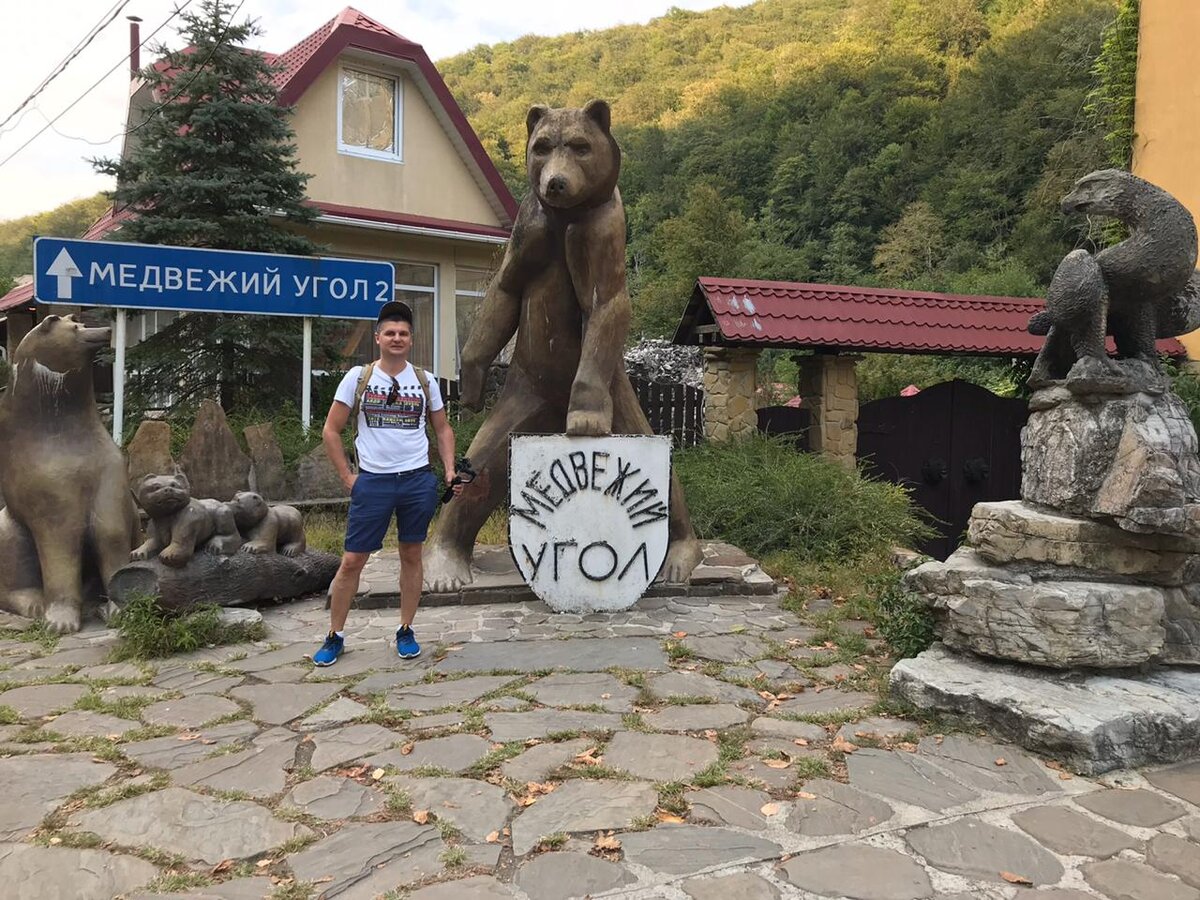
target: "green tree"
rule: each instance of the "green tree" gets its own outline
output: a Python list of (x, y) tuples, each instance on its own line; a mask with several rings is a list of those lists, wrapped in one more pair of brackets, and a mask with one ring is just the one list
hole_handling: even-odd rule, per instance
[[(129, 135), (132, 149), (124, 159), (93, 160), (98, 171), (117, 177), (114, 202), (137, 212), (119, 230), (118, 239), (154, 244), (307, 255), (317, 249), (306, 236), (277, 226), (271, 216), (282, 216), (289, 224), (311, 221), (317, 213), (304, 202), (307, 175), (298, 172), (289, 109), (279, 105), (272, 78), (276, 70), (264, 55), (242, 48), (247, 39), (261, 33), (254, 21), (232, 22), (232, 6), (223, 0), (202, 0), (198, 12), (183, 12), (181, 34), (190, 46), (183, 50), (155, 48), (161, 59), (141, 72), (157, 101)], [(295, 320), (233, 315), (189, 314), (131, 350), (131, 408), (157, 394), (172, 393), (177, 407), (189, 407), (202, 398), (216, 398), (227, 410), (250, 402), (270, 408), (295, 397), (296, 363), (300, 356), (300, 330)]]
[(906, 208), (902, 217), (896, 222), (883, 229), (881, 242), (876, 248), (872, 263), (885, 277), (893, 281), (905, 281), (921, 275), (929, 276), (940, 264), (945, 242), (941, 220), (926, 201), (915, 201)]

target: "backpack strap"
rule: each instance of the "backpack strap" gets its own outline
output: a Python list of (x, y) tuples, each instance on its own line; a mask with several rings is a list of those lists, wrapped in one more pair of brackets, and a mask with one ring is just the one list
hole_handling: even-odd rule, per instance
[(361, 406), (361, 402), (376, 364), (372, 361), (362, 367), (354, 393), (354, 402), (350, 413), (351, 427), (351, 457), (356, 463), (356, 456), (357, 452), (356, 443), (358, 432), (358, 414)]
[(428, 378), (428, 374), (420, 367), (414, 365), (413, 368), (418, 381), (424, 395), (425, 403), (426, 422), (428, 423), (429, 419), (430, 405), (430, 391)]

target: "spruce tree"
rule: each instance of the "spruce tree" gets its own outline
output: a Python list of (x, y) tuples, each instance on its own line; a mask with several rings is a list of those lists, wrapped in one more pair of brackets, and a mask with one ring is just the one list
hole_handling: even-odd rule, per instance
[[(315, 218), (315, 210), (303, 204), (308, 175), (298, 172), (290, 108), (279, 106), (272, 78), (276, 70), (262, 54), (244, 48), (246, 40), (262, 32), (253, 20), (234, 23), (232, 5), (222, 0), (202, 0), (197, 12), (182, 12), (180, 34), (189, 46), (182, 50), (155, 47), (157, 61), (142, 71), (155, 102), (132, 127), (125, 158), (92, 160), (97, 171), (117, 177), (114, 203), (133, 212), (113, 238), (119, 240), (190, 247), (310, 255), (318, 249), (306, 236), (280, 227), (270, 216), (283, 216), (288, 222), (303, 223)], [(301, 325), (293, 318), (198, 313), (185, 315), (130, 350), (130, 409), (136, 413), (154, 404), (155, 397), (172, 396), (172, 409), (186, 409), (205, 398), (218, 399), (225, 409), (255, 405), (268, 410), (295, 399), (301, 355)]]

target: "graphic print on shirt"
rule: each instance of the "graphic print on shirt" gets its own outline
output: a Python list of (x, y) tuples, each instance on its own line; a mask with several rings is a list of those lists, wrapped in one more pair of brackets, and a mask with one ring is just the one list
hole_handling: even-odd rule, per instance
[(402, 385), (399, 394), (391, 405), (386, 403), (391, 387), (371, 383), (362, 396), (362, 409), (367, 427), (374, 429), (398, 429), (414, 431), (420, 429), (424, 404), (424, 398), (419, 386)]

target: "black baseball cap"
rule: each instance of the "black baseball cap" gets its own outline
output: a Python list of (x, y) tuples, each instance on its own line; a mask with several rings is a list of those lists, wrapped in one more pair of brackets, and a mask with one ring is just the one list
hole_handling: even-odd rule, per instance
[(383, 304), (377, 317), (377, 326), (384, 321), (398, 318), (408, 323), (411, 327), (413, 324), (413, 313), (411, 307), (407, 304), (401, 301), (391, 301)]

